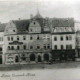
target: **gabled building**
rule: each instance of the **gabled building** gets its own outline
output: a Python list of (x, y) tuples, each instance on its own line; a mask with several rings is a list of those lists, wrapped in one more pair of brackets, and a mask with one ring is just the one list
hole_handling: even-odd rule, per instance
[(5, 56), (4, 61), (5, 64), (26, 64), (32, 62), (49, 62), (49, 61), (51, 58), (51, 53), (50, 55), (51, 49), (51, 37), (50, 30), (49, 26), (47, 26), (48, 21), (47, 23), (45, 22), (46, 20), (41, 17), (39, 16), (41, 15), (35, 15), (37, 16), (28, 20), (22, 20), (10, 21), (7, 25), (5, 29), (4, 42), (4, 52), (3, 52)]
[(79, 59), (80, 57), (80, 30), (76, 31), (76, 55)]
[(75, 43), (76, 45), (75, 38), (74, 24), (74, 20), (72, 19), (63, 18), (61, 19), (55, 19), (53, 20), (53, 24), (52, 28), (53, 28), (51, 32), (52, 34), (52, 58), (55, 60), (61, 60), (59, 61), (66, 60), (75, 60)]
[(4, 32), (6, 25), (6, 23), (0, 23), (0, 64), (4, 63), (3, 62), (3, 54), (4, 48), (3, 50), (4, 40)]

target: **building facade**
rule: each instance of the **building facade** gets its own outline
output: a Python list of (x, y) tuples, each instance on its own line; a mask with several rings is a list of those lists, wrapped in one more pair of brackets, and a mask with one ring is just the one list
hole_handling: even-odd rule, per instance
[(56, 22), (58, 23), (53, 23), (54, 25), (52, 31), (52, 58), (55, 60), (61, 60), (59, 61), (66, 60), (64, 61), (69, 60), (71, 60), (69, 59), (74, 60), (75, 60), (75, 47), (76, 41), (75, 43), (76, 38), (74, 30), (74, 22), (73, 21), (75, 20), (71, 19), (55, 19), (54, 22), (58, 21)]
[(19, 64), (36, 63), (47, 63), (51, 61), (52, 59), (55, 60), (61, 60), (59, 61), (66, 60), (75, 60), (75, 56), (76, 42), (76, 38), (74, 26), (74, 19), (72, 18), (52, 18), (54, 19), (47, 18), (43, 18), (38, 12), (36, 16), (33, 17), (31, 14), (31, 19), (23, 20), (13, 20), (8, 23), (5, 28), (4, 34), (4, 38), (3, 53), (3, 63), (6, 64)]
[(80, 30), (76, 31), (76, 52), (78, 59), (80, 56), (80, 31), (78, 31)]
[(5, 29), (4, 36), (4, 53), (3, 51), (4, 57), (5, 57), (3, 61), (4, 61), (5, 64), (22, 64), (42, 62), (44, 63), (49, 62), (49, 61), (51, 58), (51, 38), (50, 29), (48, 25), (47, 27), (47, 22), (44, 23), (44, 19), (42, 19), (42, 16), (41, 18), (39, 13), (39, 17), (37, 14), (36, 18), (33, 18), (29, 20), (25, 20), (11, 21), (8, 23)]

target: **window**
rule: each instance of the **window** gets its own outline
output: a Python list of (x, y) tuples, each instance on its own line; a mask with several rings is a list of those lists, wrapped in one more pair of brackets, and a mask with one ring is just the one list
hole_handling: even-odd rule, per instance
[(26, 36), (23, 36), (23, 40), (26, 40)]
[(15, 30), (12, 31), (15, 32)]
[(30, 39), (31, 40), (34, 38), (31, 36)]
[(26, 49), (26, 45), (24, 45), (23, 47), (24, 51)]
[(40, 47), (41, 46), (37, 45), (37, 49), (40, 49)]
[(32, 29), (29, 30), (32, 32)]
[(8, 50), (10, 50), (10, 46), (8, 46)]
[(11, 37), (12, 42), (13, 41), (13, 37)]
[(57, 45), (54, 45), (54, 49), (57, 50)]
[(47, 48), (50, 49), (50, 45), (48, 43)]
[(63, 45), (61, 45), (61, 49), (63, 49)]
[(3, 38), (2, 36), (2, 40), (3, 42)]
[(46, 45), (44, 43), (44, 49), (46, 49)]
[(0, 47), (0, 51), (2, 51), (2, 47)]
[(66, 49), (72, 49), (72, 45), (70, 44), (71, 45), (66, 45)]
[(72, 49), (72, 45), (69, 45), (69, 49)]
[(63, 41), (63, 37), (61, 35), (61, 41)]
[(33, 46), (30, 46), (30, 49), (33, 49)]
[(54, 37), (54, 41), (57, 41), (57, 37)]
[(18, 45), (17, 47), (18, 51), (20, 48)]
[(69, 36), (69, 40), (72, 40), (72, 36), (70, 34)]
[(34, 23), (35, 25), (35, 22)]
[(8, 41), (10, 41), (10, 37), (7, 37)]
[(14, 50), (14, 46), (11, 46), (11, 50)]
[(66, 49), (68, 49), (68, 45), (66, 45)]
[(66, 40), (68, 40), (68, 36), (66, 36)]
[(39, 40), (39, 36), (37, 36), (37, 40)]
[(17, 40), (19, 40), (19, 36), (17, 36)]
[(50, 40), (50, 37), (46, 38), (49, 40)]

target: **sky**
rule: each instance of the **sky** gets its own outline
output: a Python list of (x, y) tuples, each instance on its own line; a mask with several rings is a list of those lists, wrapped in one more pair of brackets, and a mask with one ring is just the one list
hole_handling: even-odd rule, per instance
[(44, 17), (55, 18), (53, 17), (62, 18), (73, 18), (77, 21), (80, 21), (80, 0), (0, 0), (0, 22), (5, 23), (10, 21), (11, 20), (18, 20), (19, 18), (22, 19), (29, 19), (31, 14), (34, 16), (35, 16), (37, 12), (37, 7), (39, 10), (40, 14)]

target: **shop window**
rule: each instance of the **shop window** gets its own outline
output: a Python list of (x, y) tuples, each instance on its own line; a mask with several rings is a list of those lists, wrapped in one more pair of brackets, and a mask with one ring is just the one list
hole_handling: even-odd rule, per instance
[(61, 49), (64, 49), (63, 45), (61, 45)]

